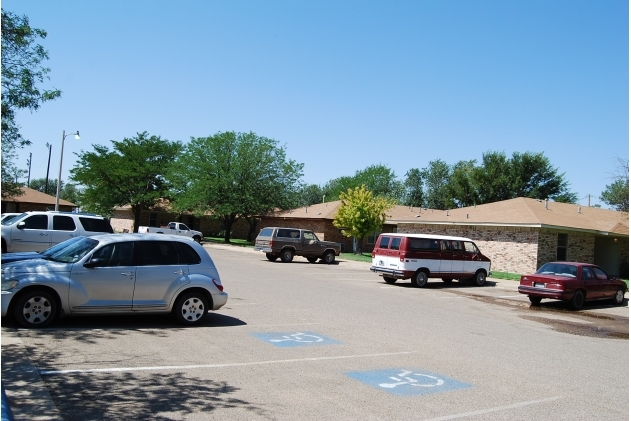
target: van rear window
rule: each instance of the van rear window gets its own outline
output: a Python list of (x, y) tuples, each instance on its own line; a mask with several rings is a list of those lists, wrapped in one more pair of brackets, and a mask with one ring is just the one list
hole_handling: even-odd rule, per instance
[(426, 251), (439, 252), (440, 248), (439, 241), (434, 239), (414, 238), (410, 238), (410, 251)]
[(388, 248), (390, 237), (384, 236), (380, 239), (378, 248)]
[(400, 237), (396, 237), (394, 238), (393, 238), (390, 245), (390, 249), (393, 250), (399, 250), (400, 248), (401, 239)]

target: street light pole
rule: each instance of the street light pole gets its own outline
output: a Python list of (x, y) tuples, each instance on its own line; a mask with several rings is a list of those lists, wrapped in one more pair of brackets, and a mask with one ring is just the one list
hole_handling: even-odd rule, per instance
[[(64, 141), (66, 137), (71, 134), (66, 135), (63, 129), (62, 138), (59, 170), (57, 182), (57, 188), (55, 206), (55, 211), (59, 211), (59, 203), (60, 193), (61, 181), (62, 167), (63, 159)], [(75, 134), (75, 139), (80, 139), (79, 132), (78, 130)]]

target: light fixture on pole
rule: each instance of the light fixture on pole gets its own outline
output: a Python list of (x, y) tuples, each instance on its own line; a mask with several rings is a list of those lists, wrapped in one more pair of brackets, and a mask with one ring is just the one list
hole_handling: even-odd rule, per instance
[[(61, 182), (62, 167), (63, 159), (64, 141), (66, 137), (72, 135), (70, 134), (66, 135), (63, 129), (62, 138), (59, 170), (57, 182), (57, 188), (55, 206), (55, 211), (59, 211), (59, 202)], [(79, 132), (78, 130), (74, 135), (76, 140), (80, 139)]]

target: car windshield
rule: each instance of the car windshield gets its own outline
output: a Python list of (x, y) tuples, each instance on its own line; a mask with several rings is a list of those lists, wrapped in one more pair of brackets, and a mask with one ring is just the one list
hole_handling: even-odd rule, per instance
[(27, 214), (24, 213), (22, 214), (21, 214), (5, 217), (1, 222), (2, 225), (11, 225), (19, 219), (20, 219)]
[(85, 256), (89, 252), (97, 246), (99, 242), (91, 238), (83, 237), (78, 241), (70, 245), (47, 257), (48, 260), (65, 263), (75, 263)]
[(572, 265), (565, 264), (559, 263), (545, 263), (535, 274), (548, 275), (565, 276), (567, 277), (576, 278), (578, 271), (576, 266)]
[(42, 255), (46, 257), (51, 256), (56, 253), (86, 237), (78, 236), (65, 241), (55, 245), (41, 252)]

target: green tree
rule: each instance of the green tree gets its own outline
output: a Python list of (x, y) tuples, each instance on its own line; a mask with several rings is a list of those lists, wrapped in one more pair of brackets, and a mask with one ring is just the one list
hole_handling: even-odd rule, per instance
[(355, 254), (361, 254), (363, 239), (370, 233), (381, 229), (385, 221), (386, 211), (392, 207), (393, 203), (388, 199), (384, 197), (374, 197), (373, 193), (366, 188), (363, 184), (362, 186), (352, 189), (348, 189), (347, 192), (340, 194), (341, 203), (334, 219), (333, 224), (342, 230), (344, 236), (357, 238), (356, 242), (357, 246), (354, 250)]
[(141, 211), (157, 205), (164, 197), (168, 199), (171, 185), (165, 176), (167, 169), (175, 160), (182, 148), (181, 142), (171, 142), (158, 136), (150, 136), (146, 131), (131, 138), (125, 138), (121, 141), (112, 141), (113, 151), (102, 145), (93, 145), (95, 152), (78, 152), (78, 160), (71, 172), (71, 179), (84, 187), (78, 197), (83, 209), (110, 216), (116, 206), (130, 205), (134, 216), (134, 232), (138, 231), (139, 222)]
[(629, 161), (618, 158), (618, 163), (616, 172), (613, 176), (614, 182), (606, 186), (605, 190), (601, 193), (600, 198), (604, 203), (618, 211), (629, 212)]
[(2, 156), (2, 198), (9, 197), (21, 194), (19, 187), (12, 175), (15, 166), (10, 160), (14, 158), (13, 150), (18, 147), (22, 147), (30, 142), (22, 137), (15, 119), (16, 111), (22, 109), (37, 110), (42, 103), (60, 97), (61, 92), (55, 89), (51, 90), (41, 89), (38, 85), (49, 79), (50, 68), (42, 67), (42, 62), (48, 59), (48, 52), (40, 45), (36, 43), (38, 38), (45, 38), (48, 34), (43, 30), (30, 27), (27, 16), (19, 16), (2, 9), (1, 53), (2, 97), (1, 126)]
[(304, 185), (300, 190), (298, 194), (297, 202), (295, 207), (305, 206), (309, 206), (315, 204), (322, 203), (326, 199), (326, 195), (323, 188), (316, 184), (312, 184), (308, 185)]
[(421, 174), (426, 190), (425, 197), (425, 201), (428, 208), (441, 210), (454, 208), (455, 204), (449, 193), (449, 185), (451, 174), (451, 169), (448, 164), (439, 159), (438, 160), (430, 161), (427, 167), (421, 170)]
[(173, 166), (170, 174), (175, 184), (175, 205), (177, 209), (190, 210), (198, 214), (210, 212), (222, 220), (225, 231), (224, 242), (229, 243), (233, 224), (239, 218), (243, 218), (250, 223), (250, 234), (253, 230), (253, 217), (268, 213), (278, 209), (287, 209), (293, 206), (300, 189), (303, 165), (287, 158), (285, 148), (278, 146), (278, 141), (250, 133), (221, 132), (209, 137), (192, 138)]
[(472, 206), (480, 202), (477, 189), (473, 179), (476, 166), (476, 160), (472, 160), (468, 161), (460, 161), (453, 166), (451, 170), (451, 175), (447, 190), (457, 207), (463, 207)]
[(383, 164), (372, 165), (362, 170), (358, 170), (353, 178), (356, 186), (358, 187), (363, 185), (377, 197), (384, 197), (389, 199), (394, 203), (402, 203), (404, 192), (404, 186), (402, 182), (398, 180), (393, 170)]
[(417, 168), (413, 168), (406, 173), (404, 183), (403, 181), (404, 191), (404, 195), (403, 204), (407, 206), (417, 207), (421, 207), (425, 205), (423, 187), (423, 179), (421, 171)]
[[(56, 195), (57, 183), (57, 179), (48, 179), (48, 192), (46, 192), (46, 178), (37, 178), (30, 181), (29, 188), (47, 194), (54, 196)], [(60, 192), (60, 198), (69, 201), (78, 205), (79, 196), (80, 192), (76, 185), (71, 183), (64, 183), (62, 180)]]
[(323, 187), (323, 193), (328, 201), (339, 200), (340, 198), (340, 194), (346, 191), (350, 188), (358, 187), (353, 177), (347, 176), (343, 176), (331, 180), (326, 183)]

